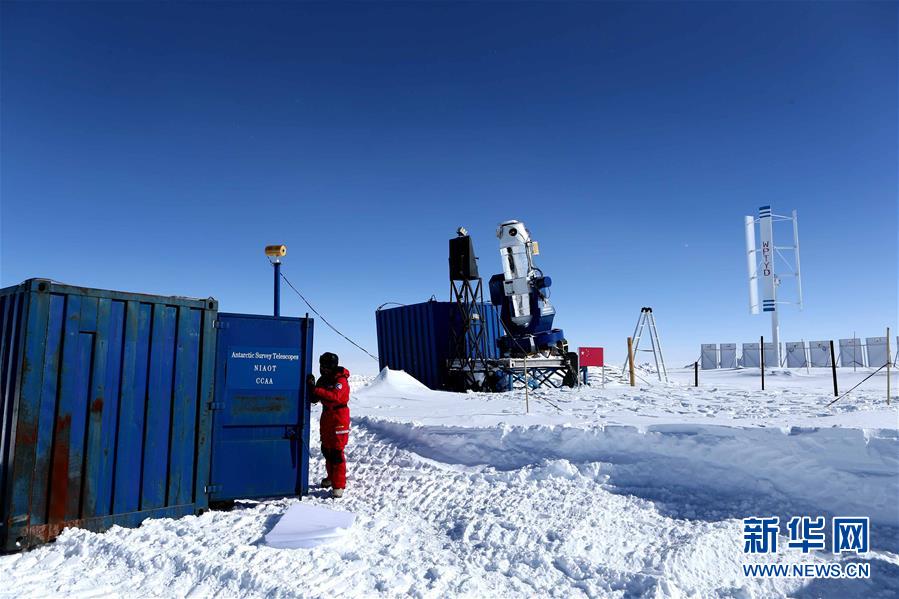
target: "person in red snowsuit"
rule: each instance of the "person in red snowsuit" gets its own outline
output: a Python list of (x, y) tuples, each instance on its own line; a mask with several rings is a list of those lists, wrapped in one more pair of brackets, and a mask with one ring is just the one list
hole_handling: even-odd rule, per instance
[(317, 381), (311, 373), (307, 379), (310, 400), (314, 403), (321, 402), (322, 406), (320, 426), (321, 450), (326, 462), (327, 477), (321, 481), (320, 487), (332, 488), (331, 496), (337, 498), (342, 497), (346, 484), (346, 464), (344, 450), (348, 442), (350, 423), (350, 415), (348, 405), (350, 390), (348, 382), (349, 371), (339, 365), (339, 360), (336, 354), (325, 352), (319, 359), (321, 376)]

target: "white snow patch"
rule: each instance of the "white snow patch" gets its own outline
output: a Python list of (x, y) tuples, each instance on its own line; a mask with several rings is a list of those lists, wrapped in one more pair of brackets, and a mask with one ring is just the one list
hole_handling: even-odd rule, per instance
[(268, 546), (285, 549), (294, 548), (310, 548), (334, 542), (345, 536), (356, 516), (349, 512), (334, 510), (322, 507), (299, 503), (290, 506), (271, 531), (265, 535), (265, 541)]

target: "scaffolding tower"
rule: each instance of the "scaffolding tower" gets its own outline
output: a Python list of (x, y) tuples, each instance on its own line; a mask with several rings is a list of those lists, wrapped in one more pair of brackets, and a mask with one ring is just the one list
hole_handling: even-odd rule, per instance
[(451, 316), (450, 355), (448, 365), (448, 376), (451, 387), (458, 391), (471, 390), (479, 390), (483, 387), (487, 371), (486, 359), (487, 355), (482, 280), (479, 275), (472, 242), (463, 226), (457, 230), (457, 237), (449, 240), (450, 296), (456, 307)]
[[(637, 351), (652, 352), (653, 354), (658, 377), (661, 382), (669, 382), (667, 371), (662, 353), (661, 343), (659, 337), (653, 313), (651, 307), (642, 307), (634, 333), (633, 338), (633, 351), (636, 356)], [(651, 349), (647, 349), (639, 350), (639, 344), (645, 328), (648, 329), (651, 345)], [(623, 373), (628, 369), (627, 358), (622, 368)]]

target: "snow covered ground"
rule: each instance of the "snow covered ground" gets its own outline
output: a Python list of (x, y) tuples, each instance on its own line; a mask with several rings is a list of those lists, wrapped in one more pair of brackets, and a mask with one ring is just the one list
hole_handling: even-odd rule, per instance
[[(885, 406), (885, 377), (879, 374), (833, 407), (830, 371), (775, 371), (768, 374), (766, 392), (759, 391), (758, 369), (701, 372), (701, 388), (692, 388), (692, 370), (673, 371), (673, 384), (661, 385), (643, 371), (639, 387), (624, 386), (619, 375), (601, 388), (532, 391), (526, 415), (524, 392), (464, 395), (431, 392), (403, 373), (385, 372), (373, 381), (354, 379), (348, 493), (336, 506), (358, 515), (352, 530), (337, 544), (309, 549), (267, 548), (263, 538), (295, 499), (240, 503), (234, 510), (175, 520), (151, 520), (136, 529), (116, 528), (102, 535), (69, 528), (55, 543), (24, 554), (0, 557), (0, 594), (47, 596), (302, 596), (531, 597), (535, 596), (762, 597), (772, 596), (895, 597), (899, 594), (899, 425), (896, 404)], [(864, 560), (872, 565), (869, 581), (744, 578), (741, 563), (860, 561), (823, 552), (780, 551), (777, 557), (748, 558), (743, 552), (742, 517), (780, 515), (782, 523), (793, 515), (870, 516), (873, 551)], [(869, 373), (840, 371), (840, 386), (847, 389)], [(320, 452), (312, 446), (313, 480), (324, 475)], [(334, 505), (317, 489), (305, 502)]]

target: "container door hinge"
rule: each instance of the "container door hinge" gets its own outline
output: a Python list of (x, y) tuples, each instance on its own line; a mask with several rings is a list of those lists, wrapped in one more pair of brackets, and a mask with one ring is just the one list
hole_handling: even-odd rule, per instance
[(222, 489), (222, 485), (216, 484), (209, 484), (204, 487), (204, 492), (207, 494), (219, 493)]
[(208, 407), (209, 410), (211, 411), (224, 409), (225, 405), (221, 402), (209, 402)]

